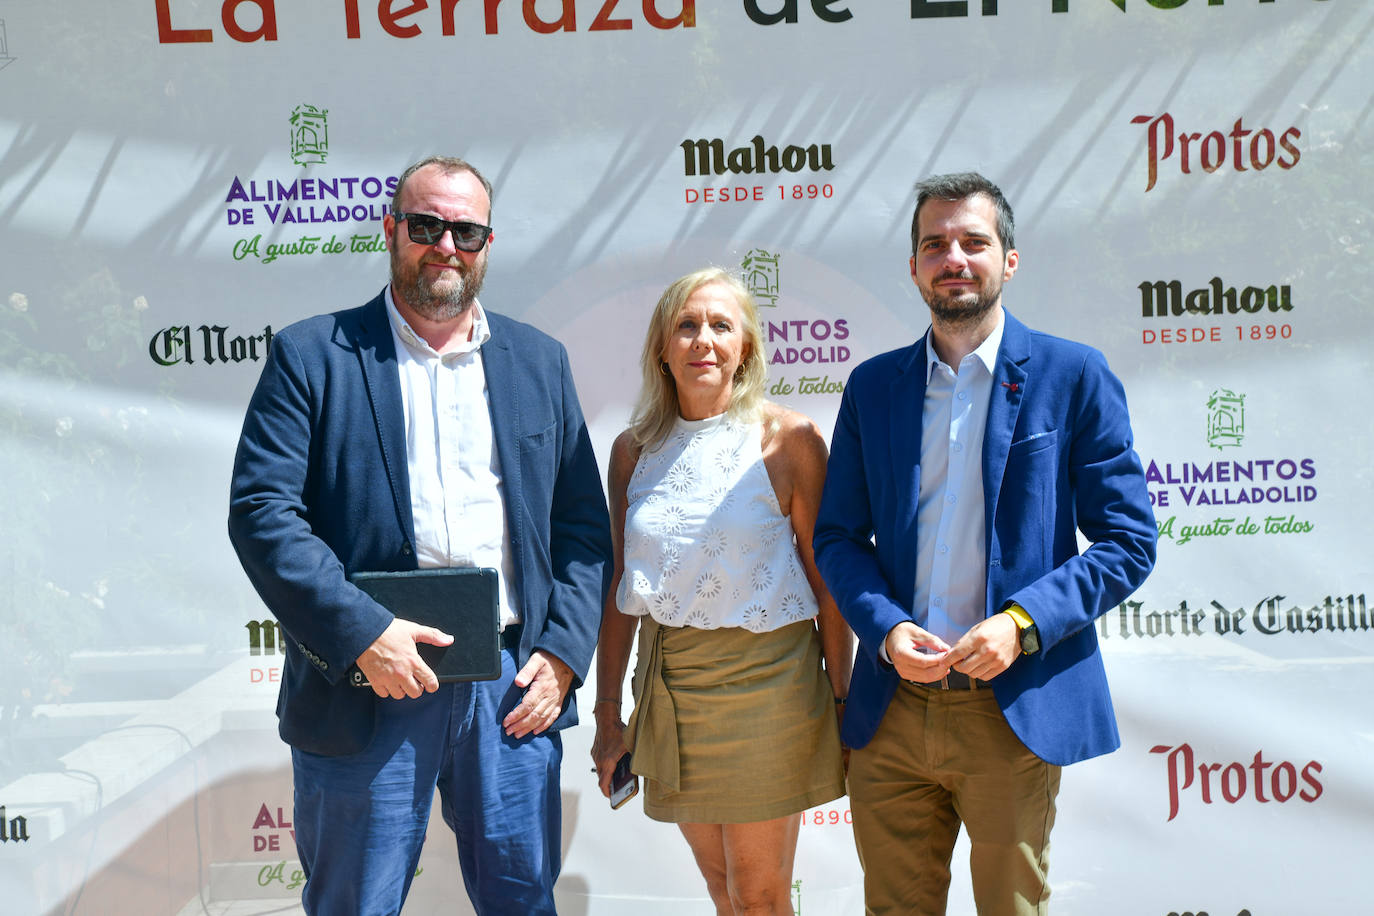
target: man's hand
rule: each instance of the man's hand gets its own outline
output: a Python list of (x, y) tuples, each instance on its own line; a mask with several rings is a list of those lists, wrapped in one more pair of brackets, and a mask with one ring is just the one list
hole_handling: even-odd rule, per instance
[(997, 613), (974, 626), (961, 637), (948, 653), (948, 661), (953, 669), (974, 678), (985, 681), (990, 680), (1006, 670), (1020, 654), (1019, 628), (1009, 613)]
[[(900, 676), (909, 681), (928, 683), (938, 681), (948, 673), (949, 667), (947, 658), (950, 648), (943, 640), (911, 622), (903, 622), (892, 628), (885, 639), (885, 646), (888, 657)], [(928, 649), (934, 652), (924, 652), (920, 649)]]
[(519, 739), (528, 734), (541, 734), (556, 720), (560, 713), (573, 679), (572, 671), (562, 660), (541, 650), (536, 650), (514, 679), (515, 686), (526, 690), (521, 702), (505, 718), (502, 724), (509, 736)]
[(370, 646), (357, 658), (356, 663), (377, 695), (386, 698), (418, 697), (424, 692), (435, 692), (439, 686), (436, 676), (420, 657), (416, 648), (417, 642), (444, 647), (454, 642), (452, 636), (437, 629), (396, 618)]

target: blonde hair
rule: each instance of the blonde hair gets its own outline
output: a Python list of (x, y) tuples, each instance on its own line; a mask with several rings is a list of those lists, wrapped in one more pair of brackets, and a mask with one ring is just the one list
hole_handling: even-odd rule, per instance
[(752, 295), (738, 278), (722, 268), (708, 267), (683, 276), (669, 285), (658, 301), (650, 320), (641, 356), (642, 387), (630, 421), (629, 431), (635, 443), (643, 450), (653, 450), (665, 440), (680, 415), (675, 379), (662, 369), (664, 353), (680, 312), (691, 295), (703, 287), (714, 283), (723, 285), (733, 294), (742, 316), (742, 331), (748, 350), (735, 374), (727, 413), (731, 418), (747, 422), (755, 422), (762, 417), (767, 368), (762, 327)]

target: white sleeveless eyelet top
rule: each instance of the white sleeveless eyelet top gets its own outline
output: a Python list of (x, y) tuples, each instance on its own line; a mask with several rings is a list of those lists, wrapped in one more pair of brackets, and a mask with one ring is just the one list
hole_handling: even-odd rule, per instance
[(617, 607), (626, 615), (650, 615), (662, 625), (703, 629), (737, 627), (764, 633), (815, 616), (819, 608), (800, 563), (790, 520), (783, 515), (762, 457), (760, 423), (740, 423), (722, 415), (698, 421), (679, 420), (665, 442), (655, 451), (642, 453), (628, 484), (624, 553), (625, 567), (617, 595)]

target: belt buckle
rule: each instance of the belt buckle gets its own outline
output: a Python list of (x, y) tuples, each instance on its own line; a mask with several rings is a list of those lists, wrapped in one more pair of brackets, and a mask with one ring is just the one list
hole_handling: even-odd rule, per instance
[[(906, 682), (912, 685), (929, 689), (937, 689), (943, 691), (949, 691), (963, 688), (954, 687), (950, 683), (948, 672), (937, 681), (927, 682), (923, 682), (912, 680)], [(970, 691), (976, 691), (982, 688), (978, 679), (966, 676), (967, 682), (967, 689)]]
[(940, 680), (940, 689), (945, 690), (966, 690), (971, 692), (975, 692), (981, 688), (980, 682), (976, 678), (961, 674), (958, 675), (967, 683), (963, 684), (950, 684), (950, 674), (948, 673)]
[(948, 673), (936, 681), (924, 682), (910, 679), (906, 679), (906, 683), (919, 688), (946, 691), (952, 689), (949, 684)]

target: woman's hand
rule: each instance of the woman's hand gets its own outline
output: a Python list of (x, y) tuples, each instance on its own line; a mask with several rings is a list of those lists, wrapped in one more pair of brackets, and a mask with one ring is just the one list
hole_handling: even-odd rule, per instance
[(590, 755), (594, 761), (600, 789), (603, 795), (609, 798), (611, 780), (616, 766), (621, 757), (629, 750), (624, 739), (626, 725), (620, 719), (618, 707), (608, 702), (597, 704), (595, 712), (596, 732)]
[(620, 720), (621, 692), (639, 621), (639, 617), (621, 614), (615, 601), (624, 571), (624, 536), (628, 484), (638, 460), (639, 448), (630, 431), (619, 434), (612, 447), (607, 488), (610, 508), (614, 557), (613, 573), (603, 610), (597, 650), (597, 674), (598, 696), (593, 708), (596, 725), (596, 733), (591, 752), (602, 793), (609, 798), (611, 781), (617, 763), (627, 750), (624, 738), (626, 724)]

